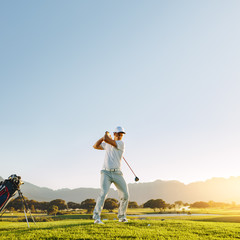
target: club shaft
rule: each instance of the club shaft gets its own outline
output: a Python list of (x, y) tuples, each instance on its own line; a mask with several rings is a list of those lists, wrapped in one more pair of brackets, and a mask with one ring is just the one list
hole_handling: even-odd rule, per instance
[(136, 175), (128, 163), (124, 157), (123, 158), (124, 160), (134, 175), (136, 178)]

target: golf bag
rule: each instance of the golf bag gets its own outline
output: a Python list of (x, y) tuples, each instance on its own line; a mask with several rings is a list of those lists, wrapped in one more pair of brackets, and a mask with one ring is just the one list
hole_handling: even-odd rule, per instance
[(6, 207), (9, 202), (20, 188), (20, 185), (23, 184), (21, 180), (21, 177), (14, 174), (15, 175), (12, 175), (7, 179), (3, 181), (0, 182), (0, 213), (2, 213), (5, 207)]

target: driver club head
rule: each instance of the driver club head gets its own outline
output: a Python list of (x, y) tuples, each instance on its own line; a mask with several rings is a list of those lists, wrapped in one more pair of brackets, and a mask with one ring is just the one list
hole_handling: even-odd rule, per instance
[(139, 181), (139, 179), (136, 175), (135, 180), (135, 182)]

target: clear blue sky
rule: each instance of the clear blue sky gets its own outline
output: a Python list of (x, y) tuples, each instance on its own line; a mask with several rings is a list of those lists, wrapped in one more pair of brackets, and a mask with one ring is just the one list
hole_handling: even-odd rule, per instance
[[(240, 93), (240, 27), (240, 0), (170, 1), (137, 0), (127, 1), (76, 1), (30, 1), (22, 1), (1, 1), (0, 6), (0, 152), (1, 169), (0, 176), (6, 178), (13, 173), (21, 175), (24, 180), (40, 186), (54, 188), (99, 187), (100, 170), (103, 162), (104, 151), (96, 151), (91, 146), (108, 130), (112, 132), (116, 126), (121, 125), (126, 128), (126, 158), (143, 183), (158, 179), (167, 180), (177, 180), (187, 183), (215, 177), (240, 176)], [(135, 178), (123, 162), (123, 170), (126, 180), (131, 184)]]

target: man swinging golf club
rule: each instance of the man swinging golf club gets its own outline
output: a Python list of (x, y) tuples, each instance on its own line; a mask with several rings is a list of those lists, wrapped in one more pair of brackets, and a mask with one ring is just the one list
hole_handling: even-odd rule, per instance
[(120, 199), (120, 204), (119, 208), (118, 215), (119, 222), (127, 222), (126, 216), (126, 212), (128, 204), (129, 194), (127, 185), (123, 177), (121, 170), (121, 162), (125, 148), (124, 142), (122, 141), (125, 131), (122, 127), (117, 127), (114, 132), (114, 140), (111, 136), (107, 130), (104, 136), (95, 143), (93, 147), (99, 150), (106, 150), (103, 168), (101, 171), (101, 181), (100, 179), (101, 190), (100, 194), (97, 200), (95, 208), (93, 212), (93, 219), (95, 219), (94, 224), (103, 224), (100, 217), (101, 212), (104, 205), (104, 202), (110, 188), (111, 183), (114, 183), (118, 190)]

